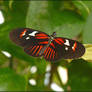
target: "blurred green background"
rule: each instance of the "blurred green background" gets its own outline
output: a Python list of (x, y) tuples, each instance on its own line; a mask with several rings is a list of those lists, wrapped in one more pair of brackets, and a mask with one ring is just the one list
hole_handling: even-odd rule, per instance
[[(92, 91), (92, 44), (92, 1), (72, 0), (68, 1), (64, 0), (40, 1), (22, 0), (24, 1), (18, 0), (1, 0), (0, 3), (0, 12), (2, 16), (0, 16), (0, 91)], [(26, 27), (35, 29), (48, 33), (49, 35), (56, 31), (58, 37), (65, 37), (78, 40), (84, 44), (85, 44), (86, 52), (84, 56), (82, 58), (74, 60), (60, 60), (60, 62), (54, 63), (48, 62), (43, 58), (36, 58), (29, 56), (25, 53), (24, 53), (23, 49), (11, 42), (10, 38), (9, 37), (9, 32), (16, 28), (20, 28), (21, 27)], [(8, 52), (9, 56), (7, 58), (7, 55), (3, 52)], [(1, 18), (3, 16), (4, 20), (2, 22)]]

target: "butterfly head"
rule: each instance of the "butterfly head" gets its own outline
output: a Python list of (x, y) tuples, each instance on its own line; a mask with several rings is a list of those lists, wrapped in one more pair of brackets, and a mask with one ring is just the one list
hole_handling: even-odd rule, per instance
[(54, 37), (56, 37), (56, 32), (53, 32), (51, 36)]
[(56, 36), (56, 32), (53, 32), (51, 36), (50, 35), (51, 38), (51, 42)]

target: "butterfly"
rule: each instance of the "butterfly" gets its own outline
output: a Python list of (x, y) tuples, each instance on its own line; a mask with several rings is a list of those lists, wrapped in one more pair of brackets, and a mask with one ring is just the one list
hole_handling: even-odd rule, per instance
[(10, 32), (10, 36), (9, 34), (11, 40), (16, 44), (22, 47), (23, 47), (24, 51), (25, 52), (29, 55), (35, 57), (39, 57), (43, 56), (47, 61), (52, 61), (50, 62), (57, 61), (60, 59), (73, 59), (81, 57), (85, 52), (85, 48), (82, 44), (77, 41), (71, 39), (60, 37), (56, 37), (56, 32), (52, 32), (54, 33), (51, 35), (49, 35), (43, 32), (36, 30), (28, 28), (17, 28)]

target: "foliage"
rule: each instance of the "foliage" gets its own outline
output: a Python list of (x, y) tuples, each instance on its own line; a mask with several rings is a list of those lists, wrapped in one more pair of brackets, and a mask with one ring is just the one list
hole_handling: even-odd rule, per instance
[[(91, 59), (92, 51), (92, 38), (91, 40), (92, 33), (91, 29), (92, 29), (91, 23), (92, 17), (92, 1), (77, 1), (79, 0), (71, 1), (66, 1), (62, 0), (58, 1), (59, 0), (51, 1), (29, 1), (23, 0), (25, 1), (10, 0), (6, 0), (8, 1), (1, 0), (0, 3), (0, 9), (4, 15), (5, 21), (3, 24), (0, 24), (0, 51), (2, 51), (3, 50), (8, 52), (12, 55), (11, 59), (6, 57), (0, 52), (0, 91), (28, 91), (47, 90), (51, 91), (50, 85), (53, 81), (57, 82), (57, 84), (61, 86), (64, 90), (69, 91), (81, 91), (88, 90), (88, 91), (92, 90), (91, 86), (92, 84), (91, 76), (92, 66), (92, 57)], [(82, 43), (86, 44), (85, 46), (87, 48), (87, 52), (83, 57), (83, 59), (72, 60), (69, 64), (68, 60), (59, 60), (61, 61), (54, 64), (55, 63), (46, 62), (46, 60), (39, 58), (34, 58), (24, 53), (23, 49), (17, 46), (13, 43), (11, 41), (9, 37), (9, 32), (15, 28), (19, 28), (22, 27), (27, 27), (35, 29), (40, 30), (49, 34), (51, 34), (55, 31), (57, 34), (57, 36), (71, 38), (75, 39), (82, 42)], [(59, 66), (67, 67), (65, 68), (68, 69), (68, 80), (67, 84), (64, 85), (60, 79), (58, 75), (57, 68)], [(44, 80), (46, 71), (46, 67), (49, 63), (51, 65), (51, 69), (50, 74), (51, 72), (50, 83), (46, 86), (44, 86)], [(37, 82), (37, 86), (32, 86), (28, 83), (30, 78), (34, 78)], [(35, 74), (31, 74), (29, 68), (34, 65), (37, 66), (37, 71)], [(10, 65), (12, 61), (12, 68)], [(89, 45), (91, 46), (87, 45), (88, 44), (91, 44)]]

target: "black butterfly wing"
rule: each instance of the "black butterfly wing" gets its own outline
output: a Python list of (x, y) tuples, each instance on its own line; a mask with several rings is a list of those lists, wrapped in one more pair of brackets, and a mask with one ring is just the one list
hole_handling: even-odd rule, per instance
[[(37, 57), (43, 55), (44, 55), (44, 58), (49, 61), (56, 61), (62, 58), (65, 59), (72, 59), (81, 57), (84, 54), (85, 50), (85, 49), (83, 45), (77, 41), (76, 41), (69, 39), (65, 38), (57, 37), (53, 40), (49, 46), (48, 45), (50, 37), (50, 36), (43, 32), (37, 30), (26, 28), (18, 28), (20, 29), (16, 29), (10, 32), (10, 39), (15, 43), (18, 45), (23, 47), (25, 52), (31, 56), (33, 56)], [(44, 54), (43, 52), (44, 50)]]
[(73, 59), (81, 57), (85, 52), (85, 49), (83, 45), (77, 41), (65, 38), (57, 37), (51, 42), (51, 43), (47, 49), (46, 47), (46, 50), (44, 52), (44, 58), (49, 61), (56, 61), (62, 58), (63, 59)]
[(36, 30), (28, 28), (20, 28), (16, 29), (10, 32), (10, 39), (15, 43), (18, 45), (23, 47), (25, 52), (31, 56), (36, 56), (37, 57), (42, 55), (39, 54), (42, 48), (46, 45), (47, 45), (49, 40), (50, 36), (43, 32)]
[(44, 43), (48, 42), (50, 36), (43, 32), (36, 30), (28, 28), (19, 28), (17, 29), (16, 29), (10, 32), (10, 39), (15, 43), (20, 46), (24, 47), (28, 47), (32, 45), (38, 45), (40, 41), (41, 42), (46, 42)]

